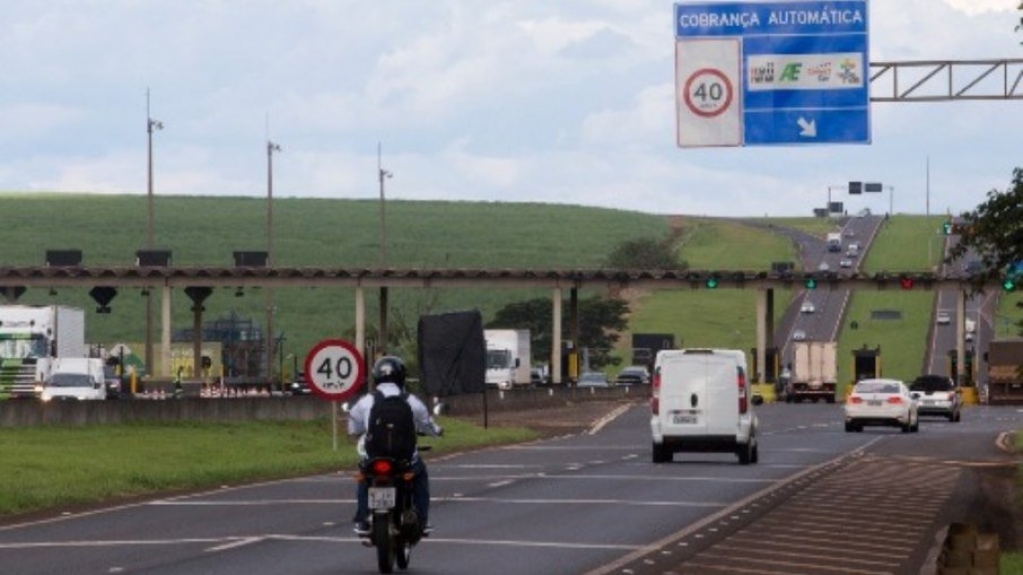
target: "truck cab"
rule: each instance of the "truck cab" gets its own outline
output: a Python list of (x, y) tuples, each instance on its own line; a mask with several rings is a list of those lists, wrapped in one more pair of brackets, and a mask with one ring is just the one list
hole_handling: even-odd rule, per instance
[(106, 379), (103, 360), (99, 358), (58, 358), (53, 360), (49, 376), (39, 390), (39, 397), (43, 402), (66, 400), (103, 400), (107, 399)]

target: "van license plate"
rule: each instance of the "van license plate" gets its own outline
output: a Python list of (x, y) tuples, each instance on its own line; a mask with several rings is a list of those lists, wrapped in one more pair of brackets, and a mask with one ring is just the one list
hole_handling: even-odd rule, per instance
[(395, 507), (396, 491), (395, 487), (369, 487), (369, 497), (368, 501), (370, 509), (387, 509)]
[(697, 423), (697, 416), (690, 414), (673, 414), (673, 424), (680, 425), (694, 424)]

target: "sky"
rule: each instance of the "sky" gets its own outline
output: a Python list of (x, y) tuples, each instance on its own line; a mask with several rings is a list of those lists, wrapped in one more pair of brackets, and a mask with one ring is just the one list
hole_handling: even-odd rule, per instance
[[(576, 204), (651, 213), (720, 216), (809, 216), (828, 201), (844, 201), (846, 210), (927, 214), (972, 210), (992, 191), (1009, 189), (1014, 168), (1022, 166), (1023, 101), (871, 103), (871, 143), (681, 148), (676, 144), (675, 32), (672, 2), (649, 0), (392, 0), (384, 2), (340, 0), (4, 0), (0, 85), (0, 191), (147, 194), (149, 118), (163, 124), (152, 133), (153, 194), (266, 197), (270, 181), (274, 197), (379, 198), (378, 157), (391, 175), (384, 183), (386, 199)], [(1023, 59), (1018, 0), (873, 0), (869, 1), (869, 61)], [(882, 183), (883, 193), (850, 196), (845, 189), (850, 180)], [(281, 147), (272, 153), (272, 179), (268, 177), (268, 141)]]

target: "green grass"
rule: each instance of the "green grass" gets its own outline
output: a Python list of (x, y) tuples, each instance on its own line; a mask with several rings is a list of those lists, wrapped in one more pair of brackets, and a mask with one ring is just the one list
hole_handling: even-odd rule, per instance
[(868, 256), (863, 263), (862, 271), (871, 274), (882, 271), (932, 271), (940, 262), (943, 256), (943, 247), (946, 236), (940, 235), (941, 226), (947, 216), (910, 216), (898, 215), (885, 222), (875, 239)]
[[(356, 449), (339, 428), (338, 451), (334, 450), (330, 418), (311, 421), (278, 422), (149, 424), (73, 427), (36, 427), (4, 429), (0, 437), (0, 450), (4, 455), (4, 465), (0, 467), (0, 516), (78, 505), (169, 491), (213, 488), (228, 484), (354, 469)], [(423, 440), (439, 454), (485, 445), (518, 442), (534, 438), (535, 433), (521, 428), (483, 427), (454, 418), (442, 418), (445, 436)]]
[[(600, 268), (614, 247), (627, 240), (644, 238), (663, 239), (670, 233), (667, 218), (638, 212), (548, 204), (417, 202), (397, 200), (386, 203), (387, 265), (394, 267), (437, 268)], [(0, 193), (6, 241), (0, 266), (41, 266), (48, 249), (82, 249), (86, 266), (134, 266), (135, 252), (147, 246), (147, 206), (145, 196)], [(352, 268), (377, 267), (380, 262), (378, 201), (281, 198), (274, 201), (273, 263), (285, 267), (310, 266)], [(232, 252), (267, 250), (266, 200), (253, 198), (157, 196), (154, 200), (154, 247), (172, 250), (172, 266), (233, 266)], [(327, 337), (354, 336), (354, 291), (350, 289), (286, 288), (274, 290), (275, 332), (284, 334), (283, 353), (303, 357), (314, 344)], [(510, 302), (551, 295), (548, 290), (390, 289), (391, 320), (414, 330), (420, 314), (479, 308), (485, 319)], [(145, 300), (137, 289), (124, 290), (111, 302), (112, 313), (87, 315), (87, 341), (108, 345), (122, 341), (137, 350), (145, 337)], [(244, 297), (235, 297), (233, 288), (215, 292), (205, 303), (205, 321), (236, 315), (264, 327), (267, 305), (261, 290), (247, 290)], [(29, 289), (19, 303), (36, 304), (57, 303), (95, 309), (87, 288), (59, 288), (53, 296), (48, 289)], [(175, 329), (192, 326), (191, 302), (180, 292), (172, 299), (172, 324)], [(377, 308), (377, 290), (366, 291), (367, 310)], [(369, 324), (377, 323), (370, 313)]]
[(1000, 558), (999, 575), (1023, 575), (1023, 553), (1017, 552), (1011, 552), (1007, 553), (1002, 553)]
[(826, 234), (837, 228), (838, 225), (836, 220), (829, 218), (790, 218), (757, 218), (757, 220), (766, 223), (771, 223), (780, 227), (786, 227), (796, 229), (818, 237), (822, 240), (825, 239)]

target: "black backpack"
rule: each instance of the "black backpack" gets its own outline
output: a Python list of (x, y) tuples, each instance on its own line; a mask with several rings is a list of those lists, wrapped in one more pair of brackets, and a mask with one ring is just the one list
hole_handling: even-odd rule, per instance
[(374, 391), (374, 402), (371, 408), (365, 443), (366, 452), (369, 457), (389, 457), (401, 460), (410, 460), (415, 452), (417, 437), (413, 412), (408, 400), (408, 393), (385, 397), (380, 391)]

